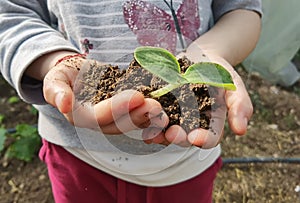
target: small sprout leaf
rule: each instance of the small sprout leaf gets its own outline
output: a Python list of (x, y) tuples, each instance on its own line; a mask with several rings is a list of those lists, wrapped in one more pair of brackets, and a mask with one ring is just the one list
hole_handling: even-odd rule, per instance
[(134, 56), (137, 62), (144, 68), (153, 74), (159, 77), (165, 81), (171, 84), (180, 83), (186, 83), (185, 79), (181, 76), (180, 71), (180, 66), (175, 56), (166, 50), (162, 48), (145, 46), (144, 46), (136, 48), (134, 55)]
[(221, 87), (228, 90), (235, 90), (236, 88), (234, 84), (231, 76), (229, 72), (219, 64), (208, 62), (200, 62), (202, 63), (197, 63), (190, 66), (184, 74), (183, 77), (190, 83), (198, 83), (207, 84), (212, 86)]

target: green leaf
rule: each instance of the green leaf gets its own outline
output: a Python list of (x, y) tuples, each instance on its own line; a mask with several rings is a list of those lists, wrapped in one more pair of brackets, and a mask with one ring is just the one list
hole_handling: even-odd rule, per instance
[(190, 83), (198, 83), (207, 84), (213, 86), (220, 87), (224, 88), (228, 90), (233, 90), (237, 89), (233, 82), (232, 78), (230, 74), (225, 68), (218, 64), (209, 62), (200, 62), (202, 63), (197, 63), (190, 66), (184, 74), (183, 77)]
[(30, 126), (32, 125), (24, 124), (20, 124), (16, 126), (16, 132), (14, 136), (17, 137), (15, 136), (27, 137), (31, 137), (36, 136), (37, 132), (37, 131), (36, 127)]
[(16, 158), (20, 160), (27, 161), (31, 161), (31, 160), (38, 150), (38, 149), (40, 145), (40, 138), (38, 137), (27, 137), (16, 140), (13, 144), (11, 144), (6, 152), (5, 156), (11, 158)]
[(13, 143), (10, 145), (5, 153), (5, 156), (9, 158), (16, 158), (20, 160), (26, 161), (30, 161), (35, 154), (38, 150), (40, 146), (40, 141), (41, 141), (37, 130), (36, 127), (26, 124), (20, 124), (16, 126), (16, 131), (14, 134), (10, 135), (15, 138)]
[(165, 81), (171, 84), (186, 83), (185, 79), (181, 76), (180, 71), (180, 66), (177, 60), (173, 54), (162, 48), (157, 47), (143, 46), (144, 47), (139, 47), (135, 49), (134, 54), (134, 56), (137, 62), (144, 68), (153, 74), (159, 77)]
[(25, 161), (29, 161), (31, 160), (33, 156), (35, 156), (39, 148), (41, 143), (41, 139), (40, 138), (37, 130), (36, 127), (26, 124), (20, 124), (16, 126), (16, 132), (10, 136), (14, 138), (14, 142), (11, 144), (9, 146), (5, 153), (5, 157), (10, 158), (14, 158)]
[(6, 136), (6, 129), (2, 128), (0, 128), (0, 153), (4, 148), (5, 142), (7, 137)]

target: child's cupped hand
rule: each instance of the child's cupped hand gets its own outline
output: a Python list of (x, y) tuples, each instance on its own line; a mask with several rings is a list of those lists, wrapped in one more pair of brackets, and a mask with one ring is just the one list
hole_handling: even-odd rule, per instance
[(221, 142), (223, 136), (225, 123), (227, 118), (229, 126), (234, 133), (238, 135), (244, 135), (247, 130), (248, 122), (252, 115), (253, 111), (252, 103), (242, 79), (234, 69), (226, 60), (219, 56), (212, 53), (205, 52), (205, 53), (198, 49), (196, 50), (183, 52), (177, 56), (179, 58), (185, 55), (189, 59), (194, 62), (213, 62), (221, 65), (229, 71), (236, 87), (236, 91), (231, 91), (220, 88), (218, 89), (218, 93), (216, 98), (217, 108), (211, 112), (210, 126), (208, 130), (200, 128), (193, 129), (189, 132), (186, 132), (180, 125), (174, 125), (170, 127), (164, 132), (157, 128), (148, 128), (144, 130), (145, 137), (148, 135), (157, 134), (146, 141), (149, 143), (161, 143), (167, 145), (171, 143), (183, 146), (190, 146), (192, 145), (204, 148), (210, 148), (214, 147)]
[(102, 101), (94, 105), (84, 104), (81, 103), (75, 99), (75, 85), (76, 79), (79, 74), (80, 68), (78, 68), (78, 64), (89, 63), (88, 59), (77, 58), (77, 64), (61, 63), (52, 68), (47, 74), (44, 79), (44, 84), (43, 89), (45, 100), (60, 111), (70, 123), (78, 127), (101, 130), (104, 134), (122, 134), (133, 130), (151, 127), (152, 125), (163, 129), (168, 123), (168, 117), (162, 110), (161, 105), (156, 100), (148, 98), (144, 98), (143, 94), (134, 90), (126, 90), (108, 99)]
[[(200, 50), (197, 46), (195, 51), (192, 46), (190, 50), (188, 49), (185, 53), (181, 53), (178, 57), (181, 55), (186, 55), (191, 61), (196, 62), (213, 62), (219, 64), (229, 71), (236, 88), (237, 89), (233, 91), (229, 90), (225, 90), (221, 88), (218, 89), (218, 95), (216, 98), (216, 102), (218, 106), (211, 114), (211, 124), (209, 130), (202, 129), (198, 128), (193, 130), (187, 134), (185, 134), (189, 143), (193, 145), (199, 146), (205, 148), (210, 148), (215, 146), (221, 142), (223, 136), (225, 123), (226, 119), (227, 119), (229, 126), (233, 133), (237, 135), (242, 135), (246, 134), (248, 123), (253, 113), (253, 108), (252, 103), (246, 88), (242, 79), (238, 73), (234, 69), (230, 63), (220, 56), (212, 51)], [(168, 136), (167, 136), (168, 139), (173, 138)]]

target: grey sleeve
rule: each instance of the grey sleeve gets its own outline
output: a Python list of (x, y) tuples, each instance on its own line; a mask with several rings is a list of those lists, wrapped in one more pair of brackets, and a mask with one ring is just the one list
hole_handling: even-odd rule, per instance
[(225, 0), (227, 1), (221, 0), (213, 0), (212, 6), (214, 15), (215, 22), (216, 21), (224, 14), (233, 10), (240, 9), (244, 9), (251, 10), (255, 11), (261, 15), (262, 13), (262, 4), (261, 0)]
[(42, 82), (30, 83), (32, 82), (25, 82), (27, 78), (23, 77), (24, 72), (29, 65), (40, 56), (47, 53), (58, 50), (67, 50), (78, 51), (75, 47), (64, 38), (62, 34), (57, 31), (50, 26), (50, 19), (47, 7), (46, 0), (0, 0), (0, 71), (4, 78), (15, 88), (19, 95), (25, 102), (37, 104), (45, 104), (42, 93)]

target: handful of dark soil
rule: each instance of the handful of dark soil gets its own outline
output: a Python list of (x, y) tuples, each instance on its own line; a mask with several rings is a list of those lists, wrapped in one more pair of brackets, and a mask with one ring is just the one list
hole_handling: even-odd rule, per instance
[[(126, 70), (119, 69), (118, 66), (106, 65), (100, 65), (96, 62), (91, 61), (89, 69), (84, 73), (80, 84), (82, 88), (77, 96), (77, 100), (84, 102), (90, 102), (94, 104), (111, 97), (121, 91), (128, 89), (133, 89), (142, 92), (146, 97), (150, 97), (149, 93), (158, 89), (168, 84), (141, 67), (134, 59)], [(186, 84), (179, 88), (158, 98), (155, 98), (162, 106), (164, 110), (169, 117), (169, 123), (168, 127), (175, 124), (179, 125), (188, 132), (196, 128), (201, 128), (208, 129), (210, 122), (210, 112), (215, 102), (214, 95), (218, 93), (212, 88), (208, 89), (208, 85), (198, 84)], [(186, 57), (178, 59), (182, 72), (183, 72), (192, 64)]]

